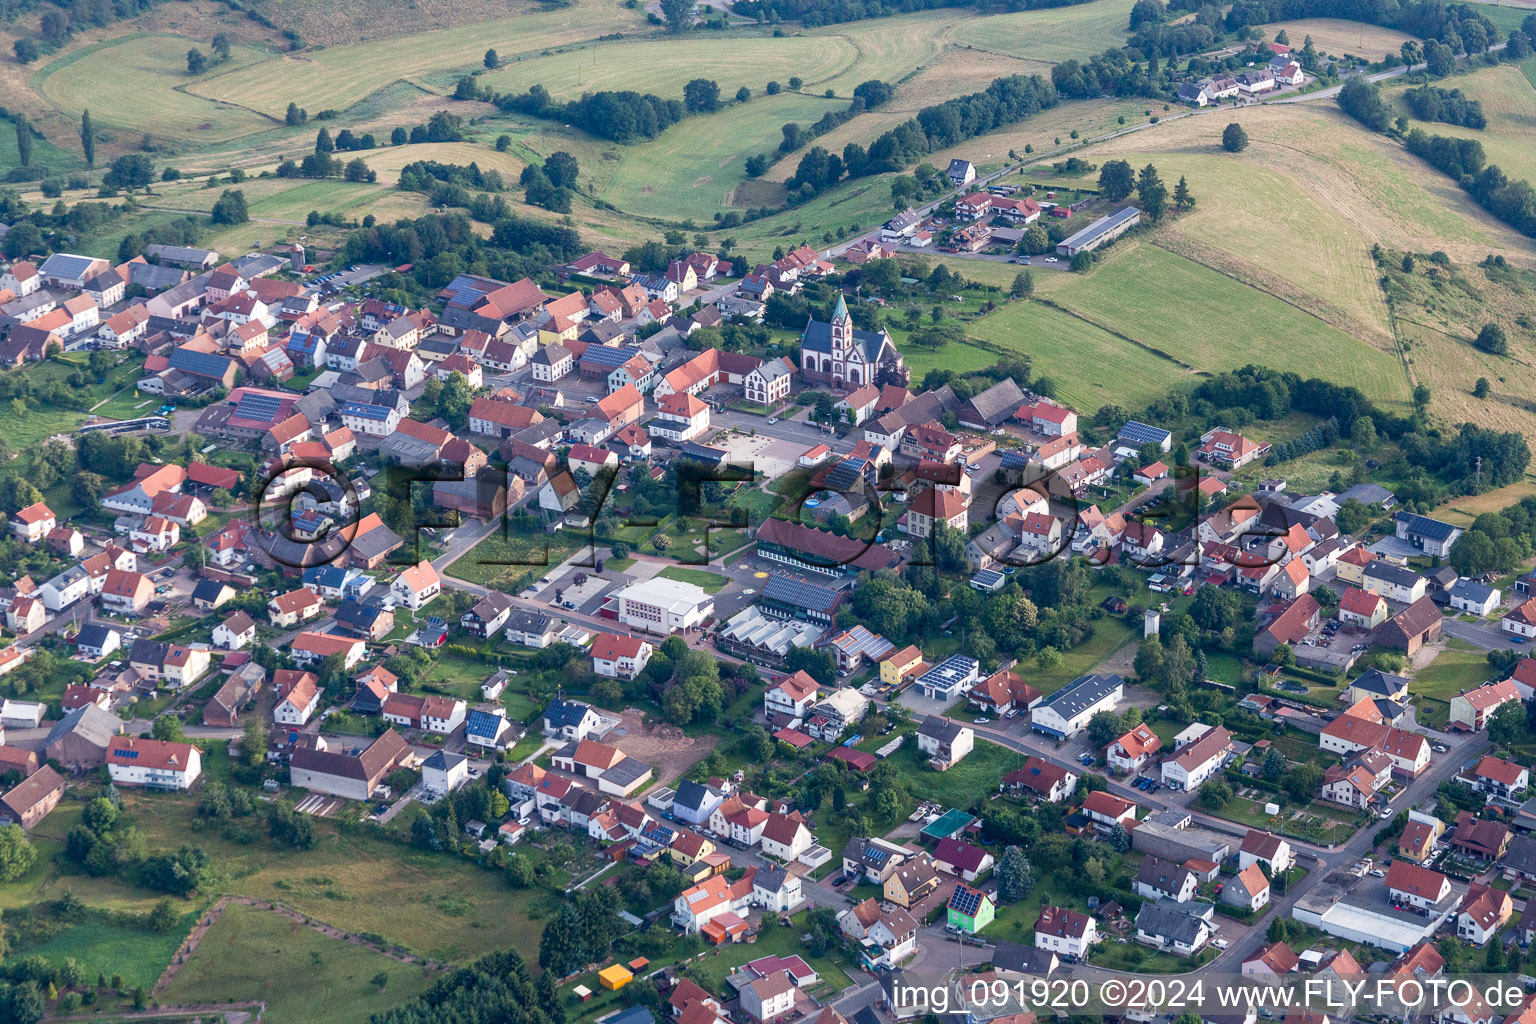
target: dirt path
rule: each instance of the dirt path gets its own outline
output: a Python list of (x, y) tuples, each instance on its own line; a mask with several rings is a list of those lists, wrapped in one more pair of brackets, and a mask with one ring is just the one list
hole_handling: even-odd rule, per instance
[[(170, 983), (198, 946), (228, 905), (235, 903), (252, 908), (273, 912), (305, 925), (324, 935), (370, 949), (402, 963), (438, 970), (443, 968), (437, 962), (383, 946), (275, 902), (245, 897), (223, 896), (198, 921), (152, 989), (151, 996), (158, 996)], [(230, 1019), (226, 1024), (241, 1024)]]
[[(204, 1014), (213, 1017), (222, 1017), (226, 1024), (245, 1024), (249, 1021), (260, 1021), (267, 1007), (266, 1002), (246, 1002), (242, 1003), (203, 1004), (113, 1013), (113, 1019), (150, 1020), (178, 1018), (188, 1014)], [(80, 1022), (100, 1020), (98, 1016), (75, 1015), (71, 1016), (48, 1016), (43, 1019), (51, 1024), (62, 1024), (66, 1022)]]

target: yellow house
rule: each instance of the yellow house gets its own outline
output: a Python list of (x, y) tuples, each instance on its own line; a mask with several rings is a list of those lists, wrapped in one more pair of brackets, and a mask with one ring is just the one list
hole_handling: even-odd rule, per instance
[(550, 344), (570, 340), (575, 340), (578, 334), (578, 323), (572, 323), (563, 330), (559, 331), (551, 330), (552, 323), (539, 328), (539, 342), (542, 347)]
[(923, 853), (909, 859), (901, 864), (886, 880), (883, 887), (884, 898), (904, 908), (910, 908), (937, 889), (941, 880), (936, 866), (927, 854)]
[(696, 833), (683, 831), (668, 851), (675, 865), (680, 869), (691, 865), (715, 852), (717, 846), (709, 839)]
[(1366, 565), (1378, 556), (1358, 545), (1340, 556), (1336, 564), (1336, 578), (1342, 581), (1363, 588), (1364, 584), (1363, 572)]
[(1426, 816), (1414, 816), (1405, 826), (1397, 846), (1399, 856), (1415, 863), (1423, 863), (1435, 848), (1436, 841), (1446, 828), (1439, 819)]
[(924, 662), (922, 652), (915, 646), (909, 646), (888, 655), (880, 661), (880, 676), (882, 684), (892, 686), (899, 685), (904, 678)]

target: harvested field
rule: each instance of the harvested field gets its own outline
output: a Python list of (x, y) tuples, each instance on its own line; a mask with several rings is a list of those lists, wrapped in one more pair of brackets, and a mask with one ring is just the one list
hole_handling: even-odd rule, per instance
[(1124, 43), (1128, 35), (1129, 14), (1134, 0), (1097, 0), (1091, 3), (1062, 8), (1050, 8), (989, 16), (968, 22), (953, 32), (954, 41), (1023, 58), (1053, 62), (1082, 58)]
[(1278, 32), (1285, 31), (1292, 47), (1299, 50), (1308, 36), (1312, 38), (1314, 47), (1319, 53), (1340, 58), (1350, 55), (1361, 57), (1372, 62), (1380, 61), (1386, 54), (1398, 55), (1402, 43), (1417, 38), (1392, 29), (1341, 19), (1319, 18), (1278, 22), (1258, 27), (1258, 31), (1265, 40), (1273, 40)]

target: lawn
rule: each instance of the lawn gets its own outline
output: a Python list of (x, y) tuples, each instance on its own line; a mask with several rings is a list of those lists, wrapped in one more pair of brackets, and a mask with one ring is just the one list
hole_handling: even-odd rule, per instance
[[(1093, 634), (1078, 646), (1062, 652), (1060, 663), (1053, 668), (1045, 669), (1028, 664), (1018, 670), (1026, 673), (1032, 685), (1049, 695), (1079, 676), (1092, 671), (1101, 662), (1141, 635), (1140, 624), (1133, 626), (1122, 618), (1106, 615), (1093, 621)], [(1101, 601), (1108, 593), (1107, 588), (1095, 588), (1093, 601)]]
[(1327, 323), (1264, 292), (1155, 245), (1136, 243), (1114, 247), (1096, 269), (1051, 292), (1051, 300), (1091, 321), (1194, 369), (1212, 372), (1234, 369), (1252, 362), (1357, 387), (1368, 396), (1390, 402), (1402, 400), (1409, 390), (1401, 366), (1394, 355), (1355, 339)]
[(1445, 649), (1427, 666), (1415, 675), (1410, 684), (1410, 692), (1445, 700), (1497, 677), (1497, 673), (1489, 666), (1484, 651), (1462, 640), (1451, 638), (1446, 641)]
[(849, 974), (857, 968), (847, 953), (837, 950), (824, 957), (813, 957), (800, 941), (805, 917), (803, 913), (792, 920), (798, 922), (788, 927), (769, 926), (762, 929), (753, 943), (728, 945), (711, 951), (688, 965), (687, 973), (708, 991), (719, 993), (726, 991), (725, 978), (744, 963), (769, 955), (789, 956), (798, 954), (822, 977), (825, 989), (840, 992), (852, 984)]
[(727, 585), (727, 579), (716, 573), (700, 569), (694, 569), (678, 566), (668, 566), (657, 574), (660, 578), (692, 584), (700, 587), (713, 596)]
[(501, 533), (492, 533), (449, 565), (446, 572), (451, 577), (483, 585), (503, 587), (532, 571), (545, 571), (558, 564), (586, 542), (587, 538), (577, 533), (562, 530), (554, 534), (533, 537), (505, 536)]
[[(45, 168), (62, 172), (79, 169), (85, 165), (83, 159), (74, 153), (59, 147), (46, 139), (33, 136), (30, 164), (33, 168)], [(2, 130), (0, 134), (0, 173), (7, 173), (20, 165), (15, 130)]]
[[(362, 946), (331, 938), (286, 917), (233, 903), (228, 906), (159, 997), (164, 1004), (197, 1004), (258, 1000), (268, 1003), (263, 1019), (278, 1024), (366, 1024), (372, 1014), (381, 1013), (418, 995), (429, 986), (432, 976), (421, 967), (402, 963)], [(382, 971), (388, 978), (382, 990), (372, 980)]]
[(596, 0), (578, 0), (559, 8), (528, 11), (516, 16), (446, 29), (402, 35), (277, 57), (247, 68), (199, 80), (192, 88), (200, 96), (242, 104), (275, 118), (281, 118), (290, 100), (313, 110), (322, 105), (342, 110), (393, 83), (451, 69), (478, 67), (487, 48), (495, 48), (504, 60), (590, 39), (605, 32), (632, 32), (643, 23), (643, 11)]
[(95, 124), (180, 139), (215, 142), (272, 128), (275, 122), (248, 108), (246, 97), (228, 96), (228, 102), (217, 102), (188, 92), (191, 87), (205, 87), (222, 74), (235, 74), (268, 58), (263, 50), (242, 45), (232, 48), (230, 61), (198, 77), (187, 75), (186, 57), (191, 39), (176, 35), (129, 35), (82, 48), (43, 67), (34, 78), (34, 85), (62, 111), (75, 116), (89, 107)]
[(918, 752), (916, 744), (914, 739), (903, 744), (902, 750), (894, 756), (902, 762), (903, 772), (909, 791), (918, 798), (943, 803), (946, 807), (967, 808), (977, 801), (997, 792), (997, 787), (1003, 776), (1022, 766), (1025, 755), (984, 740), (978, 740), (970, 754), (958, 764), (943, 772), (936, 771), (928, 766), (926, 755)]
[(169, 963), (193, 924), (196, 916), (188, 911), (178, 926), (167, 933), (161, 934), (91, 918), (81, 921), (46, 942), (11, 949), (13, 956), (39, 956), (53, 964), (72, 958), (81, 966), (83, 978), (94, 980), (98, 974), (122, 976), (126, 991), (141, 985), (151, 989)]
[(1264, 802), (1234, 796), (1216, 813), (1219, 817), (1255, 828), (1272, 830), (1288, 836), (1321, 845), (1336, 845), (1345, 841), (1359, 826), (1363, 816), (1350, 816), (1343, 809), (1330, 807), (1316, 801), (1304, 808), (1286, 808), (1276, 817), (1264, 812)]
[(1451, 698), (1465, 691), (1480, 685), (1497, 675), (1489, 666), (1484, 652), (1462, 641), (1451, 639), (1430, 664), (1415, 675), (1409, 686), (1410, 693), (1419, 698), (1448, 704)]
[[(1146, 349), (1068, 312), (1040, 301), (1012, 302), (1003, 305), (998, 311), (971, 325), (970, 334), (1003, 350), (1029, 356), (1034, 373), (1050, 377), (1056, 385), (1056, 395), (1067, 404), (1085, 412), (1112, 403), (1136, 408), (1168, 392), (1175, 385), (1192, 377), (1189, 371), (1173, 358)], [(942, 349), (940, 365), (949, 365), (942, 357), (950, 348)], [(1064, 294), (1075, 282), (1052, 294)]]

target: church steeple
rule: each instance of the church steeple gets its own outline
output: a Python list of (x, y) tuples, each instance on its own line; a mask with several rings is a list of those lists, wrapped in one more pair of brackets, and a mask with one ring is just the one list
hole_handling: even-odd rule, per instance
[(851, 343), (853, 327), (843, 294), (839, 292), (837, 303), (830, 322), (830, 337), (832, 352), (841, 354), (846, 351)]

